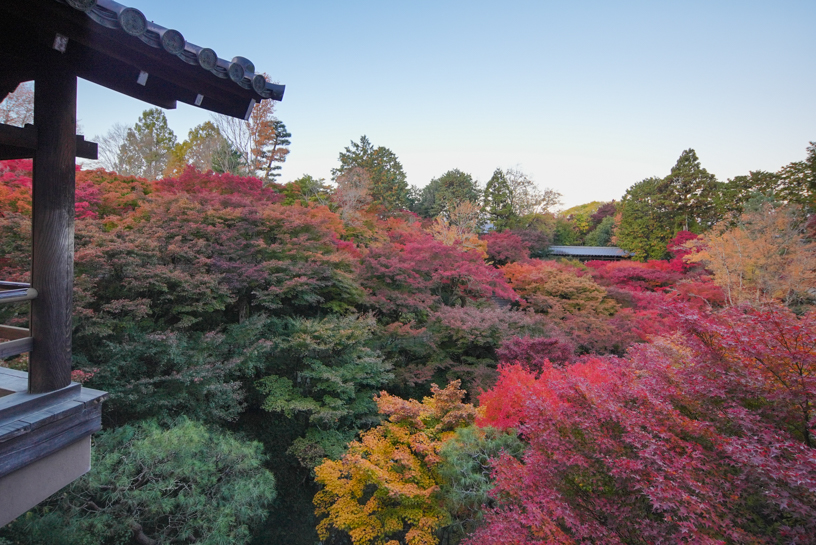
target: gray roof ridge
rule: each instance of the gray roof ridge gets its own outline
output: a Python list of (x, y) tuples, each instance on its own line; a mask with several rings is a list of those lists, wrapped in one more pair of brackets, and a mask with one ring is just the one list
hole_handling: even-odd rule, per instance
[(139, 39), (153, 48), (162, 49), (169, 54), (176, 56), (188, 64), (197, 65), (222, 79), (230, 79), (242, 88), (252, 90), (263, 99), (282, 100), (286, 86), (268, 82), (263, 74), (257, 73), (254, 64), (248, 59), (239, 56), (233, 57), (231, 61), (219, 58), (214, 50), (187, 42), (179, 31), (166, 28), (146, 19), (145, 15), (138, 9), (125, 6), (113, 0), (55, 0), (84, 13), (98, 24), (111, 29), (120, 30)]

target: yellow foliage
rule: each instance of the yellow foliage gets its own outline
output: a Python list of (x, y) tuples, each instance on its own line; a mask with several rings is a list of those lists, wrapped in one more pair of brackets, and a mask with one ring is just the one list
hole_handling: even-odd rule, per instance
[(315, 469), (316, 481), (323, 486), (314, 499), (317, 514), (324, 517), (318, 525), (319, 537), (326, 539), (332, 529), (346, 532), (354, 545), (437, 545), (435, 532), (450, 522), (450, 516), (438, 499), (439, 479), (434, 467), (440, 462), (439, 450), (443, 442), (451, 436), (456, 428), (473, 422), (477, 413), (473, 405), (462, 403), (465, 392), (459, 388), (459, 380), (444, 389), (432, 386), (433, 395), (420, 402), (401, 399), (383, 392), (375, 398), (380, 413), (388, 417), (383, 424), (362, 434), (360, 440), (351, 443), (347, 453), (338, 461), (326, 460)]
[(488, 257), (487, 250), (487, 242), (479, 239), (475, 233), (464, 230), (460, 227), (452, 224), (442, 216), (438, 216), (430, 228), (431, 234), (437, 240), (448, 246), (457, 246), (465, 250), (473, 250), (479, 253), (483, 259)]
[(760, 210), (743, 213), (736, 227), (732, 227), (726, 222), (721, 222), (697, 241), (690, 241), (690, 245), (698, 247), (699, 251), (685, 257), (686, 261), (703, 263), (714, 275), (714, 280), (724, 291), (729, 304), (734, 305), (749, 301), (755, 302), (776, 299), (790, 305), (810, 290), (816, 289), (816, 243), (809, 242), (802, 236), (801, 229), (802, 216), (800, 208), (792, 205), (776, 208), (767, 203)]

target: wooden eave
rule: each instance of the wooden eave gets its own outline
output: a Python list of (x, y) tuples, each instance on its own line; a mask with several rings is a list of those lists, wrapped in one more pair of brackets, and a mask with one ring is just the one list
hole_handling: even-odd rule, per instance
[[(86, 5), (81, 10), (56, 0), (3, 0), (0, 4), (0, 101), (20, 83), (35, 79), (39, 71), (47, 70), (56, 65), (67, 67), (79, 77), (164, 109), (174, 109), (179, 101), (217, 113), (245, 119), (256, 103), (266, 99), (283, 100), (284, 86), (270, 83), (254, 72), (254, 64), (240, 57), (228, 61), (213, 56), (213, 52), (184, 41), (179, 32), (175, 34), (183, 43), (183, 49), (175, 53), (170, 52), (162, 40), (163, 35), (171, 31), (149, 21), (142, 35), (130, 35), (114, 16), (127, 8), (111, 0), (71, 2)], [(233, 69), (243, 77), (231, 79), (230, 74)]]

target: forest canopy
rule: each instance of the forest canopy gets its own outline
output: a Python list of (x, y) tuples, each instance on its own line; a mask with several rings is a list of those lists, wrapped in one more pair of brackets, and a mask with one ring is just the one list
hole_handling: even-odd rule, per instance
[[(618, 201), (595, 201), (559, 212), (560, 195), (519, 170), (498, 168), (484, 184), (459, 168), (440, 173), (422, 189), (410, 186), (397, 154), (363, 136), (340, 152), (331, 182), (308, 175), (282, 184), (279, 170), (293, 138), (272, 111), (260, 112), (243, 125), (202, 124), (179, 143), (160, 110), (147, 110), (135, 125), (103, 139), (104, 168), (77, 168), (72, 379), (111, 394), (103, 409), (104, 431), (94, 437), (92, 472), (0, 531), (0, 543), (259, 543), (386, 545), (588, 543), (812, 543), (816, 510), (816, 146), (811, 142), (804, 159), (772, 173), (757, 171), (722, 182), (704, 168), (693, 149), (685, 150), (666, 174), (635, 182)], [(31, 160), (0, 161), (0, 278), (27, 282), (30, 270)], [(635, 259), (580, 262), (550, 258), (550, 245), (620, 246)], [(0, 322), (27, 326), (25, 308), (3, 306)], [(2, 365), (25, 370), (24, 356), (3, 361)]]

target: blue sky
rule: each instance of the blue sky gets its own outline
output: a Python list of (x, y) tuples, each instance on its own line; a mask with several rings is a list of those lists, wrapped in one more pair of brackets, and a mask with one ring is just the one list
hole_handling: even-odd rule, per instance
[[(788, 162), (804, 159), (808, 140), (816, 140), (816, 1), (764, 2), (480, 2), (297, 1), (131, 0), (122, 2), (139, 9), (158, 24), (180, 30), (188, 41), (214, 49), (223, 58), (244, 55), (288, 89), (276, 112), (293, 135), (291, 153), (282, 171), (284, 183), (306, 173), (328, 179), (342, 149), (363, 134), (394, 151), (404, 166), (410, 184), (422, 186), (451, 168), (460, 168), (485, 183), (495, 168), (521, 168), (541, 186), (563, 192), (566, 207), (594, 200), (619, 199), (630, 185), (648, 176), (665, 176), (683, 150), (694, 147), (704, 167), (722, 180), (757, 169), (775, 171)], [(87, 136), (104, 134), (114, 122), (133, 124), (147, 105), (86, 82), (80, 82), (78, 116)], [(178, 110), (166, 112), (172, 129), (183, 139), (190, 128), (209, 119), (209, 113), (180, 103)]]

